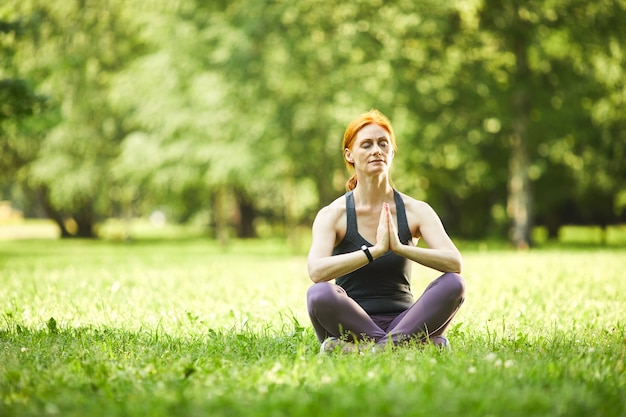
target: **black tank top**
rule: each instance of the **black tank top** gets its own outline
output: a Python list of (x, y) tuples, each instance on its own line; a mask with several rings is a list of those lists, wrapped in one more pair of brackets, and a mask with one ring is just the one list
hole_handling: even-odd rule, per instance
[[(409, 308), (413, 302), (410, 284), (411, 261), (388, 250), (387, 253), (361, 268), (336, 279), (336, 284), (344, 288), (348, 295), (356, 301), (369, 315), (388, 314), (398, 314)], [(347, 253), (359, 250), (363, 245), (374, 246), (365, 240), (358, 232), (353, 191), (345, 193), (346, 204), (347, 228), (345, 238), (333, 249), (333, 255)], [(407, 220), (404, 204), (399, 193), (394, 190), (399, 237), (402, 244), (408, 244), (412, 237)]]

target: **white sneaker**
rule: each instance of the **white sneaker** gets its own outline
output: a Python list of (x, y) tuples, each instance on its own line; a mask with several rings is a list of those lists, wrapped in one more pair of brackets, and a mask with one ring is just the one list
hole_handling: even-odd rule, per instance
[(329, 337), (324, 340), (320, 347), (320, 352), (321, 354), (334, 352), (338, 346), (339, 346), (343, 343), (342, 342), (339, 338), (335, 337)]
[(437, 347), (443, 350), (447, 350), (451, 349), (450, 344), (447, 338), (443, 336), (434, 336), (431, 338), (431, 342)]
[[(327, 354), (337, 352), (344, 354), (348, 354), (355, 353), (363, 354), (370, 349), (371, 344), (365, 343), (359, 343), (349, 342), (336, 337), (329, 337), (321, 344), (320, 349), (320, 354)], [(373, 348), (371, 352), (375, 353)]]

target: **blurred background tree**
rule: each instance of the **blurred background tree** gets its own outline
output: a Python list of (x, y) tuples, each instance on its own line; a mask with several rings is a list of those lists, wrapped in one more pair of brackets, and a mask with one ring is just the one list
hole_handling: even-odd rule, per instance
[(429, 201), (440, 214), (450, 233), (461, 238), (507, 237), (518, 248), (531, 245), (533, 226), (544, 226), (553, 238), (563, 224), (611, 225), (626, 220), (625, 114), (624, 51), (626, 4), (622, 1), (545, 0), (524, 2), (481, 0), (434, 2), (360, 0), (344, 4), (306, 0), (161, 1), (83, 0), (54, 4), (41, 0), (9, 0), (0, 7), (0, 47), (3, 52), (0, 74), (0, 140), (3, 198), (13, 200), (34, 215), (42, 211), (59, 224), (64, 236), (96, 236), (96, 224), (109, 217), (144, 217), (158, 209), (174, 222), (200, 224), (212, 236), (225, 241), (229, 236), (250, 237), (275, 233), (295, 239), (300, 225), (308, 228), (316, 210), (341, 194), (347, 177), (340, 147), (344, 127), (357, 114), (376, 107), (392, 119), (400, 147), (393, 169), (393, 180), (400, 190)]
[(94, 224), (112, 214), (110, 194), (111, 182), (108, 173), (109, 165), (119, 152), (119, 145), (124, 137), (123, 116), (114, 113), (107, 98), (112, 76), (142, 50), (128, 31), (133, 29), (133, 23), (129, 18), (129, 3), (121, 1), (73, 1), (57, 3), (27, 0), (5, 2), (2, 7), (3, 19), (16, 27), (20, 38), (16, 40), (13, 62), (20, 75), (35, 84), (37, 92), (47, 98), (48, 108), (40, 116), (34, 134), (39, 138), (36, 148), (18, 169), (17, 182), (30, 203), (37, 202), (46, 215), (57, 223), (63, 236), (94, 237)]

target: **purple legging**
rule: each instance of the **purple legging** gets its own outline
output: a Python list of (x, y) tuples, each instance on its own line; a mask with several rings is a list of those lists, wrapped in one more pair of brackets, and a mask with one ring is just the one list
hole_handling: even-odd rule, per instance
[(455, 273), (445, 273), (430, 283), (418, 300), (410, 308), (395, 316), (371, 316), (339, 286), (328, 282), (317, 283), (311, 286), (307, 293), (307, 304), (309, 315), (318, 339), (321, 342), (330, 336), (339, 337), (347, 334), (358, 340), (371, 339), (380, 344), (392, 343), (397, 344), (415, 336), (424, 341), (428, 338), (442, 335), (464, 300), (465, 283), (462, 277)]

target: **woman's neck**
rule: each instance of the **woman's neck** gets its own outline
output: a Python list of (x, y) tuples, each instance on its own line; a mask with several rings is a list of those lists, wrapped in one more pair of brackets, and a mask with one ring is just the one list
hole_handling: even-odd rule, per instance
[(355, 198), (355, 202), (359, 205), (363, 206), (376, 207), (382, 205), (382, 203), (391, 201), (394, 197), (393, 189), (387, 180), (378, 182), (368, 181), (358, 181), (356, 187), (353, 191)]

